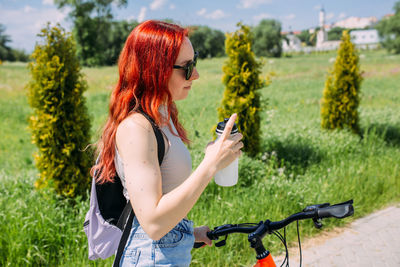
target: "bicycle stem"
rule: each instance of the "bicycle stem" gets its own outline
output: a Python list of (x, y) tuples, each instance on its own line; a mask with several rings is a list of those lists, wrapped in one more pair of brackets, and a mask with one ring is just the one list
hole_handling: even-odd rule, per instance
[(250, 242), (250, 246), (255, 249), (256, 253), (256, 258), (259, 260), (266, 258), (270, 254), (268, 250), (267, 251), (263, 245), (262, 240), (262, 239), (268, 231), (270, 222), (269, 220), (268, 220), (263, 223), (261, 221), (256, 231), (253, 232), (248, 235), (248, 241)]
[(269, 256), (269, 251), (265, 249), (263, 245), (262, 240), (266, 234), (270, 234), (274, 231), (282, 228), (286, 226), (294, 221), (301, 219), (310, 218), (315, 218), (318, 214), (316, 210), (313, 210), (294, 214), (283, 220), (275, 222), (271, 222), (269, 219), (264, 222), (260, 221), (258, 228), (253, 232), (248, 235), (248, 241), (250, 242), (250, 246), (255, 249), (257, 255), (256, 256), (257, 259), (263, 259)]

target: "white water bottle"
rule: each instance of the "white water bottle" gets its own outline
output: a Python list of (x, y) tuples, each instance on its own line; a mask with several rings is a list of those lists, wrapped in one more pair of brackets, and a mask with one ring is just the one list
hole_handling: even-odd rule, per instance
[[(232, 186), (238, 183), (238, 158), (236, 158), (232, 163), (225, 168), (219, 171), (215, 174), (214, 179), (216, 183), (217, 184), (221, 186)], [(227, 118), (223, 121), (218, 123), (216, 130), (217, 138), (218, 139), (221, 135), (222, 134), (229, 119)], [(235, 123), (232, 129), (231, 134), (232, 135), (238, 133), (237, 125)]]

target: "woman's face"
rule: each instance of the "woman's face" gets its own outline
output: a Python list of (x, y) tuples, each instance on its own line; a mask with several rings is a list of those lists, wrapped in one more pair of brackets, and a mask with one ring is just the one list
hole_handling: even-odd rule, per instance
[[(185, 99), (187, 97), (193, 81), (199, 78), (199, 74), (197, 71), (196, 67), (194, 67), (192, 74), (189, 80), (186, 80), (185, 75), (185, 70), (181, 69), (173, 69), (171, 76), (168, 82), (168, 88), (172, 96), (173, 101)], [(180, 66), (184, 66), (194, 58), (194, 51), (191, 42), (186, 36), (180, 48), (179, 54), (176, 61), (174, 65)]]

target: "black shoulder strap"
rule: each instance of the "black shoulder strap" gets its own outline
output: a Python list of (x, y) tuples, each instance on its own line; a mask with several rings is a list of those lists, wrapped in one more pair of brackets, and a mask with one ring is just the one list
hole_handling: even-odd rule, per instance
[(145, 113), (143, 112), (140, 113), (151, 123), (151, 124), (157, 140), (158, 152), (158, 157), (159, 165), (161, 166), (165, 152), (165, 147), (163, 135), (160, 129), (153, 119)]
[[(126, 244), (129, 236), (133, 221), (135, 215), (130, 202), (131, 201), (127, 201), (126, 205), (118, 221), (117, 226), (118, 228), (123, 229), (122, 237), (121, 238), (116, 255), (114, 260), (113, 267), (119, 267), (119, 264)], [(165, 145), (163, 135), (161, 131), (152, 118), (145, 113), (141, 112), (142, 115), (148, 119), (151, 124), (156, 137), (157, 143), (158, 157), (159, 165), (161, 166), (164, 157), (165, 151)], [(129, 215), (128, 221), (125, 220)], [(125, 227), (123, 226), (126, 221)]]

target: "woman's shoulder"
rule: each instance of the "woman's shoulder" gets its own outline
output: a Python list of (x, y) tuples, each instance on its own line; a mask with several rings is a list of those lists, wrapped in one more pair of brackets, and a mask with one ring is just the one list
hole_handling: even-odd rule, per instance
[(141, 137), (150, 136), (152, 133), (152, 128), (151, 123), (140, 113), (136, 112), (131, 114), (127, 117), (118, 125), (117, 130), (116, 136), (117, 140), (121, 138), (127, 137), (130, 139), (136, 137)]
[(153, 164), (157, 164), (157, 148), (156, 150), (157, 143), (156, 139), (153, 133), (152, 127), (150, 123), (142, 114), (138, 113), (132, 113), (126, 118), (118, 125), (116, 134), (115, 138), (116, 146), (118, 152), (123, 162), (138, 162), (137, 159), (146, 159)]
[(119, 128), (135, 128), (137, 127), (142, 128), (146, 130), (150, 130), (153, 128), (152, 127), (148, 119), (142, 114), (138, 112), (133, 112), (135, 113), (132, 113), (122, 121), (118, 127)]

